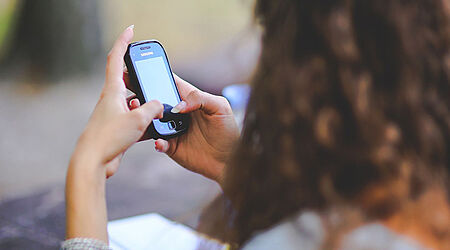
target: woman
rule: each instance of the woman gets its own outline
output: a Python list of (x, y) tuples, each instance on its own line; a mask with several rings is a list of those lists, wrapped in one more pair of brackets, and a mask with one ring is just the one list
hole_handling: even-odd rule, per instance
[[(192, 126), (186, 135), (169, 141), (157, 140), (154, 145), (158, 151), (165, 152), (184, 167), (219, 182), (225, 194), (205, 211), (201, 228), (235, 247), (246, 249), (316, 249), (327, 248), (420, 249), (425, 248), (446, 249), (450, 244), (450, 219), (448, 174), (450, 163), (450, 55), (449, 2), (445, 0), (366, 0), (317, 1), (295, 0), (258, 0), (255, 13), (263, 28), (262, 51), (258, 69), (253, 79), (252, 90), (242, 134), (239, 138), (229, 105), (223, 98), (204, 93), (179, 78), (175, 79), (184, 100), (172, 112), (192, 113)], [(122, 153), (140, 138), (152, 119), (161, 117), (162, 106), (155, 101), (141, 105), (134, 99), (127, 107), (122, 70), (122, 57), (132, 36), (132, 28), (128, 28), (117, 41), (108, 58), (105, 86), (98, 104), (85, 131), (80, 138), (70, 164), (67, 179), (67, 238), (85, 237), (107, 242), (104, 184), (106, 178), (116, 172)]]

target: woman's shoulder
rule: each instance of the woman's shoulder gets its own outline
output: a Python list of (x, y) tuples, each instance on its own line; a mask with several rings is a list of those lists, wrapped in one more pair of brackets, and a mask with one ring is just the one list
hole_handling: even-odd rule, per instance
[[(298, 248), (309, 250), (321, 249), (325, 240), (326, 234), (321, 217), (317, 213), (311, 212), (304, 212), (267, 230), (258, 233), (246, 243), (242, 249), (246, 250), (261, 249), (300, 249)], [(374, 250), (378, 249), (395, 250), (408, 250), (427, 249), (407, 237), (396, 233), (379, 223), (372, 223), (358, 227), (345, 235), (340, 248), (343, 249), (369, 249)]]

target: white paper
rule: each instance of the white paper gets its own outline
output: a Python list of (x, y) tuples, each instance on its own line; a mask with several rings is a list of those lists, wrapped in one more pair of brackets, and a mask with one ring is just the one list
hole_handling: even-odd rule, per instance
[(113, 221), (108, 223), (108, 228), (110, 247), (115, 250), (120, 250), (131, 249), (135, 250), (146, 249), (191, 250), (202, 249), (201, 245), (207, 244), (209, 246), (213, 245), (212, 249), (226, 249), (225, 245), (218, 244), (217, 242), (206, 239), (187, 226), (171, 221), (160, 215), (155, 213), (141, 215)]

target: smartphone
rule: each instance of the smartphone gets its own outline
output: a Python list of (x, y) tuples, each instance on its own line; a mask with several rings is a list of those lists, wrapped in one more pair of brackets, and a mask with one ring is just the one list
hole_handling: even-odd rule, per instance
[(171, 108), (177, 105), (181, 100), (180, 94), (176, 85), (166, 53), (161, 43), (155, 40), (147, 40), (129, 44), (124, 59), (129, 74), (130, 82), (136, 90), (136, 94), (141, 104), (153, 100), (157, 100), (164, 105), (164, 117), (161, 119), (156, 119), (151, 123), (146, 132), (147, 136), (154, 139), (162, 138), (169, 139), (181, 135), (187, 131), (189, 124), (189, 114), (174, 114), (170, 112)]

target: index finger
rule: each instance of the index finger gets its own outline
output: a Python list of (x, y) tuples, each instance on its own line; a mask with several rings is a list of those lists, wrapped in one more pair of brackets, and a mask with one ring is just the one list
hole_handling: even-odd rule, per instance
[(106, 85), (111, 85), (111, 87), (117, 86), (118, 84), (122, 85), (122, 86), (118, 86), (123, 88), (123, 79), (122, 81), (123, 71), (123, 66), (124, 56), (127, 49), (128, 44), (130, 43), (134, 34), (133, 30), (134, 26), (133, 24), (125, 29), (116, 41), (113, 47), (109, 53), (108, 56), (106, 68), (106, 80), (105, 87), (110, 87)]

